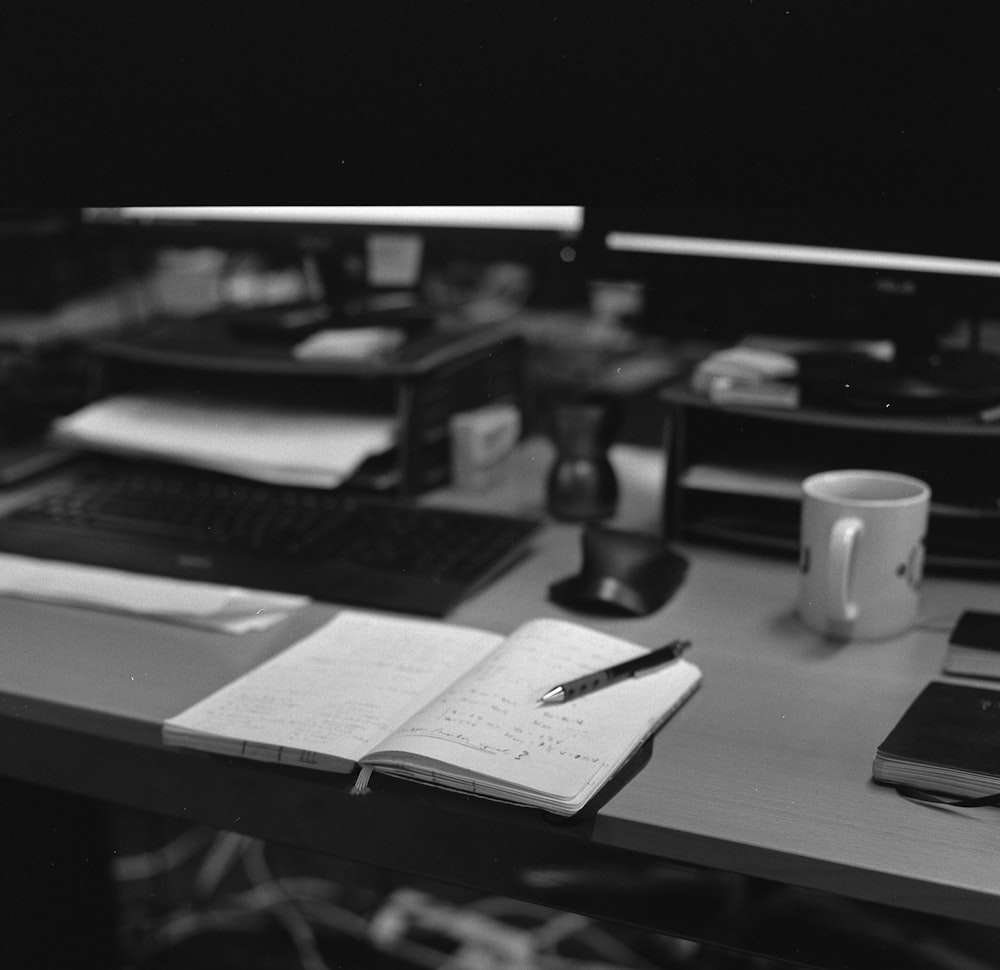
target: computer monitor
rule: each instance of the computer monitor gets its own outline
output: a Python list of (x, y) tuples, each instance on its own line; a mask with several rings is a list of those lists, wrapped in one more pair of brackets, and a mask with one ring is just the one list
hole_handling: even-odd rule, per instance
[[(889, 342), (895, 353), (891, 362), (864, 362), (864, 379), (838, 383), (842, 358), (822, 373), (818, 386), (847, 407), (893, 407), (910, 411), (951, 410), (1000, 400), (1000, 360), (977, 345), (979, 322), (1000, 315), (1000, 232), (987, 214), (953, 210), (651, 207), (587, 207), (587, 235), (591, 263), (602, 276), (640, 280), (645, 286), (644, 326), (670, 336), (732, 342), (752, 334), (799, 338), (802, 343)], [(850, 359), (851, 373), (858, 377), (860, 362)], [(960, 346), (943, 340), (958, 333)]]
[(306, 255), (320, 274), (329, 298), (336, 299), (370, 290), (417, 285), (428, 269), (456, 260), (485, 262), (499, 260), (526, 262), (534, 276), (534, 293), (543, 299), (564, 287), (582, 286), (574, 269), (577, 238), (584, 224), (583, 207), (568, 205), (391, 205), (193, 206), (100, 207), (83, 210), (87, 224), (126, 231), (128, 243), (136, 247), (205, 246), (266, 249), (294, 259)]

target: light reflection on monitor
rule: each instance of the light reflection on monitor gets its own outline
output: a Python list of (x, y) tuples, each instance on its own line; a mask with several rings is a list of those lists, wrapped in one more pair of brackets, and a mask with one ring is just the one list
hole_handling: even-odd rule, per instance
[(816, 265), (988, 277), (1000, 278), (1000, 261), (827, 246), (775, 243), (771, 242), (632, 232), (609, 232), (605, 238), (606, 245), (612, 251), (637, 253), (736, 259)]
[(92, 208), (85, 211), (85, 218), (100, 222), (166, 222), (170, 223), (233, 222), (390, 227), (519, 230), (577, 233), (583, 226), (583, 208), (579, 206), (553, 205), (512, 205), (496, 206), (478, 205), (356, 206), (148, 206)]

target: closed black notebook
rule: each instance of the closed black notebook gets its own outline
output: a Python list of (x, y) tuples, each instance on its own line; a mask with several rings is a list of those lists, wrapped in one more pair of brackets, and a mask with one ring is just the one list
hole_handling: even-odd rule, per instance
[(1000, 679), (1000, 613), (967, 610), (963, 612), (951, 635), (943, 668), (945, 673), (953, 675), (993, 679)]
[(873, 764), (873, 778), (878, 782), (895, 786), (904, 785), (964, 797), (977, 797), (1000, 792), (1000, 690), (954, 684), (937, 681), (928, 685), (914, 701), (877, 750)]

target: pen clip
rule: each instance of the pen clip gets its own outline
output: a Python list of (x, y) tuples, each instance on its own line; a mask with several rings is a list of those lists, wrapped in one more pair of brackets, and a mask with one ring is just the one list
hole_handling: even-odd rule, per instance
[(673, 663), (682, 657), (683, 653), (691, 646), (691, 641), (687, 640), (679, 640), (665, 646), (673, 647), (671, 656), (659, 663), (652, 664), (649, 666), (643, 667), (635, 671), (632, 676), (636, 678), (648, 675), (660, 670), (664, 666)]

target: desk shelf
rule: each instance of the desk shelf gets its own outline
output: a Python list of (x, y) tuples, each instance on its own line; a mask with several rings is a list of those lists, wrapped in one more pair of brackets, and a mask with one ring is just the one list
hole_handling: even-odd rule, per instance
[(495, 332), (458, 335), (419, 333), (390, 354), (364, 359), (299, 360), (292, 355), (290, 342), (236, 337), (225, 316), (194, 320), (158, 320), (131, 336), (101, 344), (95, 350), (101, 396), (129, 390), (147, 391), (162, 386), (208, 394), (320, 406), (336, 412), (387, 415), (396, 419), (397, 445), (391, 454), (380, 456), (363, 466), (352, 484), (408, 496), (446, 484), (451, 470), (449, 420), (453, 414), (500, 402), (525, 406), (523, 341), (518, 337)]
[(1000, 428), (982, 424), (968, 416), (903, 417), (851, 414), (815, 409), (784, 410), (718, 406), (682, 387), (671, 387), (662, 394), (668, 413), (666, 442), (668, 465), (663, 527), (669, 537), (719, 542), (792, 555), (797, 554), (800, 507), (799, 484), (809, 474), (835, 468), (878, 468), (912, 475), (929, 483), (933, 494), (927, 544), (929, 569), (1000, 573)]

